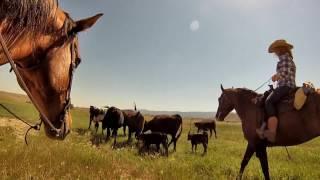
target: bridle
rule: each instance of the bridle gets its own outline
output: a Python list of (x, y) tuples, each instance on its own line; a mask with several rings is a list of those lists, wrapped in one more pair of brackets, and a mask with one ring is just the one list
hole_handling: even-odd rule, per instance
[[(228, 108), (224, 107), (225, 108), (220, 107), (220, 104), (219, 106), (216, 118), (219, 120), (221, 116), (221, 114), (222, 114), (228, 111)], [(222, 98), (223, 97), (225, 102), (226, 100), (228, 103), (231, 102), (231, 101), (228, 96), (227, 97), (224, 93), (220, 98)], [(221, 103), (220, 101), (219, 104)]]
[[(71, 90), (73, 78), (74, 71), (78, 65), (77, 60), (81, 60), (80, 59), (77, 55), (76, 50), (77, 50), (76, 45), (76, 38), (77, 34), (73, 32), (69, 33), (65, 36), (66, 38), (65, 42), (63, 43), (70, 42), (71, 60), (71, 62), (69, 70), (69, 83), (65, 100), (64, 107), (62, 111), (59, 116), (59, 121), (60, 119), (61, 124), (60, 128), (56, 128), (42, 110), (31, 93), (22, 77), (17, 68), (17, 66), (10, 55), (8, 48), (5, 42), (1, 33), (0, 31), (0, 43), (6, 58), (10, 64), (10, 65), (22, 87), (28, 96), (30, 100), (33, 104), (40, 114), (41, 118), (40, 117), (41, 122), (39, 124), (33, 125), (33, 126), (28, 123), (27, 123), (22, 120), (22, 122), (23, 122), (30, 126), (26, 134), (32, 129), (39, 130), (42, 123), (43, 122), (47, 124), (51, 128), (50, 131), (55, 132), (57, 138), (64, 139), (69, 132), (66, 132), (66, 121), (71, 104)], [(21, 121), (21, 118), (17, 118), (20, 119)], [(25, 138), (26, 141), (26, 136)]]

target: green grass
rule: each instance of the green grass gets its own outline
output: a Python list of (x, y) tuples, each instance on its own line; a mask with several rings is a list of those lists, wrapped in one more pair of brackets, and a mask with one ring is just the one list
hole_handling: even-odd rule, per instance
[[(135, 142), (120, 148), (112, 149), (111, 146), (112, 142), (102, 143), (98, 146), (92, 145), (91, 139), (92, 139), (91, 131), (82, 134), (80, 130), (88, 128), (88, 114), (86, 109), (74, 109), (72, 112), (74, 121), (73, 125), (74, 131), (69, 135), (65, 141), (54, 141), (46, 138), (43, 131), (34, 133), (29, 138), (30, 145), (26, 146), (23, 140), (15, 135), (16, 127), (4, 127), (0, 126), (0, 179), (105, 179), (235, 179), (239, 169), (241, 161), (246, 145), (239, 123), (218, 123), (218, 139), (210, 138), (208, 153), (206, 156), (201, 156), (202, 150), (201, 146), (198, 147), (198, 153), (191, 153), (191, 145), (186, 139), (187, 133), (189, 129), (189, 121), (184, 122), (183, 133), (177, 145), (177, 152), (173, 153), (171, 147), (168, 158), (155, 154), (140, 156), (135, 146)], [(316, 139), (300, 146), (288, 148), (293, 159), (289, 161), (284, 148), (274, 148), (268, 149), (270, 172), (272, 179), (320, 179), (320, 148), (319, 150), (320, 141)], [(0, 94), (0, 103), (4, 103), (14, 110), (23, 117), (32, 121), (37, 119), (37, 114), (31, 105), (21, 98), (12, 97)], [(258, 159), (255, 156), (250, 162), (244, 174), (244, 179), (261, 179), (263, 178)], [(0, 117), (9, 117), (11, 116), (0, 109)], [(126, 137), (120, 137), (118, 140), (119, 144), (124, 144)]]

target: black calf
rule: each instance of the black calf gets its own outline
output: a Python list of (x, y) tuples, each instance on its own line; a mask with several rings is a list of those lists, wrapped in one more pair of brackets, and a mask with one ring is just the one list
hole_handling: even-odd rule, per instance
[(189, 131), (188, 136), (188, 140), (191, 140), (192, 148), (192, 153), (195, 145), (195, 152), (197, 149), (197, 144), (201, 144), (202, 142), (204, 149), (204, 155), (207, 151), (208, 141), (208, 133), (204, 131), (205, 132), (201, 133), (191, 134)]
[(157, 132), (154, 132), (150, 133), (145, 133), (141, 134), (138, 136), (138, 140), (141, 140), (143, 142), (143, 146), (139, 149), (140, 154), (143, 151), (141, 150), (146, 148), (149, 153), (149, 148), (151, 144), (155, 144), (157, 148), (157, 151), (160, 152), (160, 145), (161, 143), (164, 149), (165, 149), (166, 155), (167, 157), (168, 155), (168, 139), (166, 134)]

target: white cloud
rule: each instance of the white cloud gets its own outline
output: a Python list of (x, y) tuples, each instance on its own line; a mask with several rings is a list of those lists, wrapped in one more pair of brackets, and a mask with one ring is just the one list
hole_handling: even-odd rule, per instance
[(200, 24), (198, 20), (193, 20), (190, 25), (190, 30), (193, 32), (198, 31), (198, 30), (200, 26)]

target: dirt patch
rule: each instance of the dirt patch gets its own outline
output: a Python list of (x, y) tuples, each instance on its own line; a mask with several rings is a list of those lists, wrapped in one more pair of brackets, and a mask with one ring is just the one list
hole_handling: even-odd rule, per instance
[(29, 127), (20, 121), (16, 119), (10, 118), (6, 118), (0, 117), (0, 127), (12, 127), (14, 130), (14, 134), (17, 138), (21, 139), (25, 139), (24, 138), (25, 133), (28, 128)]

